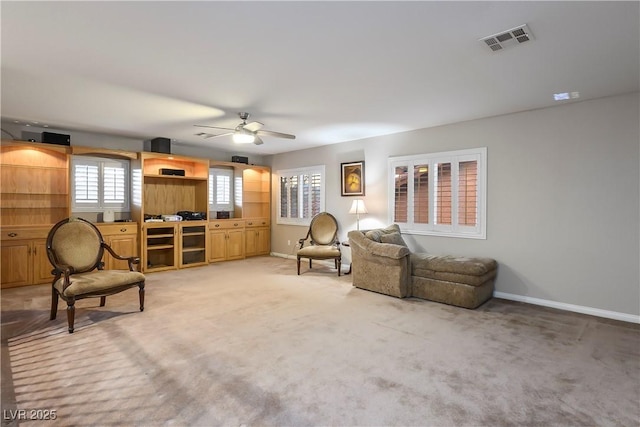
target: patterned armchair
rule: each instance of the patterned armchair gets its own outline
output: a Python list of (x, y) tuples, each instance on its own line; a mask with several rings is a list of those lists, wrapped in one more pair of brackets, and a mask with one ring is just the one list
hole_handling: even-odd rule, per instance
[[(328, 260), (333, 259), (335, 267), (338, 272), (339, 277), (341, 273), (341, 258), (340, 243), (337, 237), (338, 229), (337, 221), (334, 216), (326, 212), (321, 212), (312, 219), (308, 232), (305, 238), (299, 240), (300, 247), (297, 252), (297, 272), (300, 276), (300, 270), (301, 258), (305, 258), (309, 259), (309, 268), (312, 269), (312, 259)], [(306, 240), (309, 240), (309, 245), (304, 247)]]
[[(93, 297), (100, 297), (100, 307), (104, 306), (106, 302), (106, 296), (114, 294), (136, 286), (139, 288), (140, 311), (144, 310), (145, 277), (142, 273), (138, 272), (134, 266), (140, 262), (138, 257), (123, 257), (117, 254), (105, 243), (99, 230), (91, 223), (81, 218), (67, 218), (55, 224), (48, 234), (47, 243), (47, 251), (48, 257), (53, 267), (52, 273), (54, 277), (52, 284), (51, 320), (56, 319), (59, 297), (67, 302), (68, 333), (73, 333), (74, 329), (75, 309), (75, 300)], [(104, 270), (102, 259), (105, 248), (115, 259), (128, 261), (129, 270)]]

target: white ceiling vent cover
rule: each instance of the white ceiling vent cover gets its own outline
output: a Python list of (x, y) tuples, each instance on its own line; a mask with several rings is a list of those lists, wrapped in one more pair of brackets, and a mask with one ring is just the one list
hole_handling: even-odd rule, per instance
[(533, 36), (530, 30), (526, 24), (494, 34), (490, 36), (484, 37), (479, 40), (481, 42), (494, 52), (502, 50), (510, 46), (514, 46), (528, 41), (533, 39)]

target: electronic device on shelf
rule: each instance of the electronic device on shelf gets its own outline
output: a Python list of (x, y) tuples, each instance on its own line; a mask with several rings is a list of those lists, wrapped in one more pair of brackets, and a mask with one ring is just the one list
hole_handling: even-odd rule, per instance
[(187, 221), (200, 220), (206, 220), (207, 218), (207, 212), (182, 211), (178, 211), (177, 215), (181, 216), (183, 220)]
[(162, 220), (168, 222), (182, 221), (183, 219), (183, 217), (179, 215), (162, 215)]

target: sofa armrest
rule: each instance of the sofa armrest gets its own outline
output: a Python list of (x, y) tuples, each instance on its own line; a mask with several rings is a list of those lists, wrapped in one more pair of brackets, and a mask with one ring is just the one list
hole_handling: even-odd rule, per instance
[(350, 245), (354, 246), (357, 245), (364, 251), (372, 255), (395, 259), (400, 259), (410, 255), (410, 250), (404, 246), (387, 243), (382, 243), (376, 242), (368, 238), (360, 231), (350, 231), (348, 234)]
[(410, 250), (406, 247), (388, 243), (380, 243), (367, 238), (361, 231), (349, 231), (348, 236), (351, 248), (353, 272), (353, 286), (401, 298), (409, 296), (410, 272)]

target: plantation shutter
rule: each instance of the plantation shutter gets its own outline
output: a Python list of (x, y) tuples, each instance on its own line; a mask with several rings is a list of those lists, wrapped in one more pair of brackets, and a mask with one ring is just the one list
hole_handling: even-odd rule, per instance
[(97, 207), (99, 204), (99, 166), (97, 162), (87, 161), (82, 164), (74, 164), (74, 203), (81, 204), (85, 206), (93, 206)]
[(408, 217), (408, 166), (396, 166), (395, 171), (394, 214), (393, 221), (397, 223), (408, 223)]
[(209, 192), (208, 196), (209, 202), (209, 209), (212, 211), (230, 211), (233, 209), (232, 196), (232, 187), (233, 171), (229, 169), (210, 168), (209, 175)]
[(126, 182), (125, 177), (127, 170), (122, 164), (116, 163), (103, 163), (103, 192), (105, 205), (111, 206), (115, 205), (123, 207), (126, 201)]

